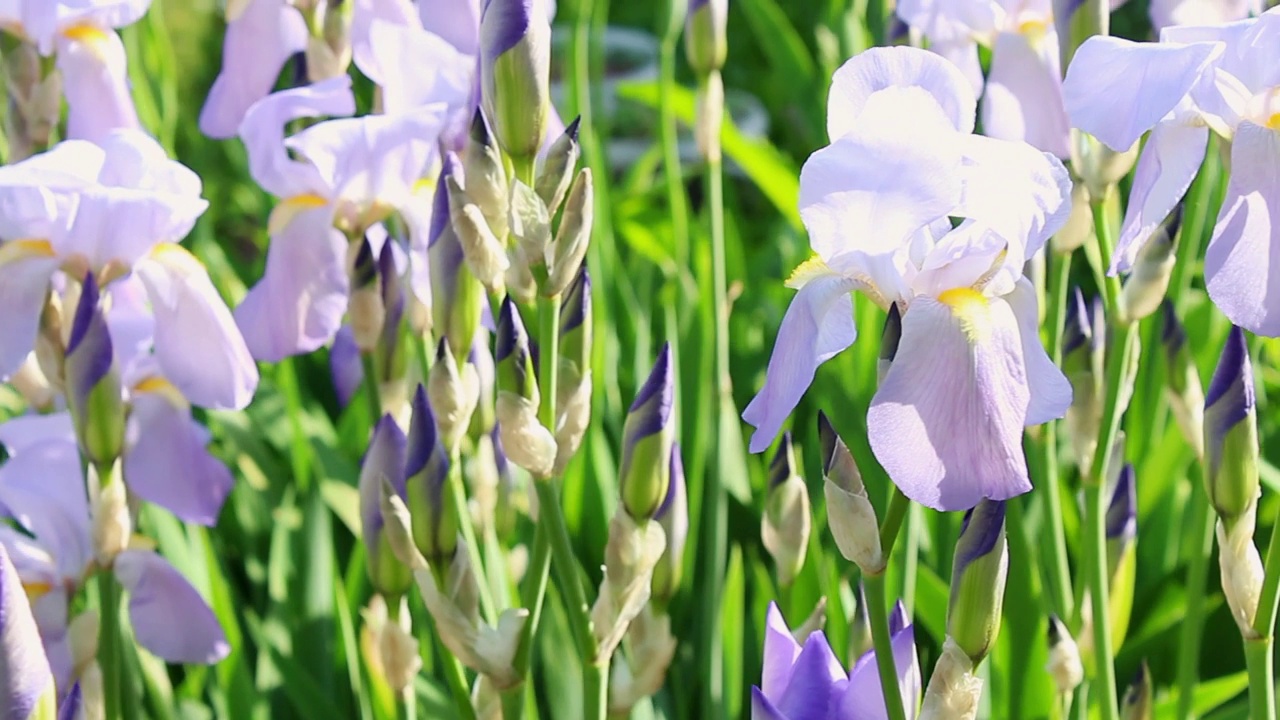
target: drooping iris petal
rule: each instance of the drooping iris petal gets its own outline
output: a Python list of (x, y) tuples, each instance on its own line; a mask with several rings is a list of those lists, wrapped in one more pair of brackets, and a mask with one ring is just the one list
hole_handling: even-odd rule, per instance
[(806, 640), (795, 662), (790, 680), (780, 697), (775, 698), (775, 705), (788, 720), (826, 720), (829, 716), (829, 708), (835, 700), (836, 684), (846, 679), (846, 674), (830, 647), (822, 631), (814, 631)]
[(1197, 173), (1203, 160), (1208, 139), (1208, 128), (1171, 123), (1162, 123), (1153, 130), (1138, 159), (1122, 230), (1111, 259), (1111, 273), (1130, 271), (1141, 249), (1186, 193)]
[[(849, 675), (849, 681), (836, 703), (834, 716), (844, 720), (888, 720), (874, 651), (867, 651), (856, 663)], [(922, 676), (914, 641), (914, 627), (909, 624), (892, 634), (891, 640), (900, 692), (907, 720), (913, 720), (917, 716), (919, 701), (923, 689)]]
[(476, 68), (475, 58), (463, 54), (444, 39), (423, 29), (376, 19), (369, 24), (369, 56), (360, 68), (381, 87), (385, 112), (392, 114), (435, 102), (444, 102), (453, 110), (463, 111), (466, 122), (470, 119), (466, 108), (472, 99)]
[(208, 432), (192, 418), (188, 407), (175, 405), (163, 392), (136, 392), (133, 396), (126, 437), (127, 447), (124, 458), (124, 471), (130, 491), (145, 500), (164, 507), (183, 520), (210, 526), (216, 523), (222, 504), (235, 482), (228, 468), (207, 452)]
[(118, 33), (91, 25), (82, 25), (65, 30), (58, 44), (57, 65), (63, 79), (63, 89), (68, 105), (67, 136), (96, 142), (112, 130), (119, 128), (140, 128), (139, 122), (129, 90), (125, 49)]
[(347, 243), (343, 235), (332, 226), (332, 208), (321, 207), (300, 211), (285, 228), (273, 237), (263, 278), (251, 290), (234, 312), (235, 320), (253, 357), (260, 360), (276, 362), (290, 355), (313, 351), (328, 342), (338, 330), (346, 309), (349, 281), (345, 267)]
[(78, 577), (92, 556), (89, 529), (89, 513), (78, 451), (74, 441), (50, 439), (29, 447), (9, 458), (0, 469), (0, 508), (38, 539), (40, 544), (53, 555), (61, 577)]
[[(33, 244), (30, 252), (17, 247), (22, 241), (0, 244), (0, 307), (5, 308), (0, 314), (0, 379), (17, 371), (35, 345), (42, 310), (48, 291), (50, 278), (59, 265), (59, 260), (50, 256), (51, 252), (44, 244)], [(5, 257), (10, 251), (15, 257), (11, 259)]]
[(292, 55), (305, 49), (308, 35), (305, 21), (297, 8), (281, 0), (251, 0), (241, 15), (227, 24), (223, 46), (222, 67), (208, 95), (199, 118), (199, 129), (210, 138), (223, 139), (235, 136), (248, 109), (256, 102), (270, 93), (282, 68)]
[(229, 647), (216, 617), (200, 594), (177, 569), (161, 556), (151, 551), (126, 550), (117, 556), (114, 563), (114, 574), (128, 592), (130, 616), (138, 644), (168, 662), (213, 664), (228, 655)]
[(38, 445), (50, 439), (74, 444), (75, 440), (74, 428), (70, 416), (67, 412), (57, 412), (45, 415), (29, 414), (15, 417), (0, 425), (0, 444), (4, 445), (10, 457), (14, 456), (24, 450)]
[(935, 509), (950, 511), (970, 508), (983, 498), (1006, 499), (1031, 490), (1021, 443), (1030, 398), (1021, 335), (1011, 307), (1001, 298), (989, 299), (969, 289), (944, 292), (941, 301), (918, 295), (903, 317), (903, 330), (897, 354), (868, 411), (869, 444), (891, 479), (909, 498)]
[(829, 274), (812, 280), (799, 290), (783, 318), (767, 370), (764, 386), (743, 412), (743, 420), (757, 428), (750, 442), (751, 452), (760, 452), (769, 446), (784, 422), (810, 384), (819, 365), (851, 345), (856, 338), (851, 293), (855, 286), (853, 281), (838, 275)]
[(155, 350), (164, 375), (193, 403), (206, 408), (241, 409), (248, 405), (257, 386), (258, 370), (233, 319), (201, 262), (178, 244), (164, 244), (157, 247), (136, 269), (148, 292), (155, 317)]
[(1067, 110), (1073, 126), (1093, 135), (1113, 150), (1127, 151), (1140, 136), (1167, 115), (1198, 83), (1207, 66), (1222, 52), (1221, 46), (1209, 43), (1182, 45), (1159, 43), (1138, 43), (1113, 37), (1093, 36), (1078, 48), (1068, 69), (1063, 87)]
[(1072, 386), (1060, 369), (1053, 363), (1041, 342), (1039, 332), (1039, 320), (1036, 291), (1029, 279), (1022, 277), (1017, 282), (1013, 291), (1003, 297), (1017, 318), (1022, 344), (1022, 357), (1026, 367), (1026, 374), (1030, 396), (1025, 422), (1028, 427), (1063, 417), (1072, 400)]
[(25, 591), (4, 547), (0, 544), (0, 707), (5, 717), (20, 720), (35, 717), (45, 717), (54, 710), (54, 679), (43, 651), (40, 638)]
[(761, 688), (766, 696), (779, 699), (791, 680), (795, 662), (801, 651), (801, 647), (795, 640), (776, 603), (771, 602), (767, 611), (765, 633)]
[(238, 131), (247, 151), (251, 176), (260, 186), (278, 197), (287, 198), (297, 195), (321, 193), (327, 197), (329, 189), (314, 166), (307, 162), (292, 159), (285, 145), (285, 126), (295, 119), (322, 116), (345, 116), (356, 112), (349, 76), (343, 75), (303, 87), (274, 93), (254, 103), (246, 112)]
[(942, 109), (952, 128), (961, 133), (971, 133), (975, 122), (976, 99), (963, 73), (954, 65), (937, 55), (915, 52), (908, 48), (887, 47), (868, 49), (845, 63), (833, 76), (828, 101), (828, 135), (833, 142), (854, 130), (866, 104), (872, 95), (887, 88), (920, 88), (932, 95)]
[(1047, 33), (1034, 44), (1024, 33), (1003, 32), (998, 34), (992, 53), (991, 68), (982, 102), (983, 127), (986, 135), (1000, 139), (1026, 142), (1038, 149), (1060, 158), (1069, 157), (1069, 137), (1070, 127), (1063, 100), (1056, 33)]
[(1206, 285), (1211, 299), (1233, 323), (1260, 335), (1271, 337), (1280, 336), (1280, 133), (1245, 121), (1238, 127), (1232, 145), (1232, 166), (1226, 194), (1205, 258)]

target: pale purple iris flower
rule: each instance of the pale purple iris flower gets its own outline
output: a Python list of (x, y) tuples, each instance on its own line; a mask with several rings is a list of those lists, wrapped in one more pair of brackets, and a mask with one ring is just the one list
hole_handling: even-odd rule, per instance
[(55, 683), (40, 638), (25, 590), (4, 546), (0, 543), (0, 711), (7, 720), (36, 720), (50, 717), (54, 709)]
[(1142, 246), (1185, 194), (1203, 162), (1210, 130), (1231, 143), (1230, 179), (1205, 260), (1206, 285), (1211, 299), (1236, 324), (1263, 336), (1280, 336), (1280, 9), (1273, 9), (1257, 18), (1217, 26), (1177, 26), (1164, 29), (1159, 43), (1137, 43), (1116, 38), (1093, 37), (1079, 48), (1067, 73), (1065, 92), (1073, 124), (1115, 150), (1129, 149), (1148, 129), (1152, 131), (1139, 157), (1121, 234), (1111, 261), (1111, 273), (1130, 271)]
[[(982, 95), (981, 115), (984, 134), (999, 139), (1024, 141), (1061, 159), (1069, 156), (1070, 128), (1063, 101), (1058, 36), (1054, 25), (1052, 0), (899, 0), (896, 13), (911, 27), (930, 39), (930, 49), (955, 63), (969, 80), (975, 92)], [(984, 83), (978, 53), (979, 44), (991, 49), (990, 72)]]
[(941, 511), (967, 509), (983, 498), (1006, 499), (1030, 490), (1022, 443), (1023, 427), (1062, 416), (1071, 400), (1071, 387), (1040, 345), (1035, 290), (1021, 272), (1024, 264), (1066, 220), (1070, 209), (1070, 180), (1059, 160), (1026, 144), (972, 135), (976, 101), (960, 70), (941, 57), (918, 48), (873, 48), (849, 60), (834, 76), (829, 101), (828, 131), (833, 143), (813, 154), (802, 168), (800, 208), (816, 257), (799, 267), (787, 283), (798, 291), (781, 324), (763, 387), (742, 415), (755, 428), (750, 451), (765, 451), (813, 379), (818, 366), (852, 344), (856, 337), (851, 296), (856, 289), (884, 310), (896, 303), (902, 315), (902, 333), (896, 357), (874, 398), (867, 418), (871, 448), (894, 482), (911, 499)]
[[(763, 667), (761, 684), (752, 688), (752, 720), (888, 720), (888, 716), (873, 649), (864, 653), (847, 674), (836, 657), (822, 631), (814, 631), (802, 642), (797, 642), (775, 603), (770, 603), (766, 620)], [(914, 642), (914, 629), (908, 621), (904, 606), (899, 602), (889, 619), (891, 640), (901, 697), (908, 720), (916, 718), (922, 692), (922, 677)]]
[(198, 175), (171, 159), (153, 139), (138, 130), (110, 132), (98, 146), (86, 141), (65, 141), (50, 151), (0, 169), (0, 304), (0, 378), (19, 369), (35, 345), (41, 315), (51, 284), (62, 275), (78, 280), (93, 272), (107, 294), (124, 278), (135, 280), (143, 287), (154, 319), (154, 357), (166, 377), (193, 403), (208, 408), (241, 409), (251, 400), (259, 375), (230, 313), (200, 261), (178, 244), (206, 208)]
[[(32, 601), (32, 608), (58, 688), (67, 688), (74, 679), (68, 634), (68, 601), (96, 568), (91, 537), (91, 525), (78, 449), (67, 423), (56, 416), (34, 416), (0, 425), (0, 439), (10, 456), (0, 468), (0, 514), (21, 529), (0, 524), (0, 542), (7, 550)], [(138, 644), (167, 661), (181, 663), (215, 663), (230, 651), (216, 616), (201, 595), (177, 569), (154, 551), (129, 548), (116, 556), (112, 570), (129, 595), (128, 608)]]
[(43, 56), (54, 55), (63, 81), (63, 91), (68, 103), (67, 138), (99, 141), (115, 129), (138, 129), (140, 125), (130, 93), (124, 45), (115, 29), (132, 24), (142, 17), (150, 6), (151, 0), (10, 0), (0, 4), (0, 25), (16, 30), (32, 42)]
[[(1178, 25), (1215, 25), (1244, 19), (1253, 15), (1262, 14), (1263, 0), (1151, 0), (1149, 14), (1154, 29), (1158, 32), (1167, 27)], [(1125, 0), (1111, 0), (1112, 11), (1125, 4)]]
[(438, 103), (395, 114), (333, 119), (316, 124), (286, 139), (285, 125), (298, 118), (349, 115), (356, 110), (349, 80), (346, 76), (267, 96), (249, 109), (239, 131), (249, 154), (250, 172), (259, 185), (280, 199), (267, 224), (272, 238), (263, 279), (251, 290), (234, 314), (254, 357), (274, 362), (291, 355), (309, 352), (332, 341), (341, 325), (349, 294), (348, 252), (350, 244), (394, 212), (400, 214), (409, 230), (410, 285), (416, 297), (429, 301), (429, 275), (426, 264), (426, 248), (432, 205), (430, 198), (440, 161), (438, 142), (445, 123), (446, 105)]

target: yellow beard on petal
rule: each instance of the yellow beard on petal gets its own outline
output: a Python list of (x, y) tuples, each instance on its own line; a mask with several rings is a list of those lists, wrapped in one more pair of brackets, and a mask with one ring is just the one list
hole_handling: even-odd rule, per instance
[(799, 289), (815, 278), (834, 273), (820, 256), (814, 255), (803, 262), (795, 268), (785, 282), (786, 288)]
[(938, 295), (938, 301), (948, 306), (971, 344), (976, 344), (984, 340), (990, 333), (990, 305), (986, 297), (972, 288), (965, 287), (947, 290)]
[(268, 230), (270, 235), (275, 235), (284, 230), (295, 217), (303, 211), (322, 207), (330, 203), (327, 199), (317, 194), (310, 193), (293, 196), (284, 200), (273, 209), (268, 219)]
[(1269, 129), (1280, 131), (1280, 112), (1276, 112), (1268, 118), (1266, 125)]
[(180, 408), (188, 407), (187, 401), (180, 391), (166, 379), (160, 376), (152, 375), (137, 383), (132, 390), (136, 393), (150, 393), (160, 395), (175, 407)]
[(0, 266), (34, 257), (55, 257), (55, 253), (50, 242), (46, 240), (30, 239), (20, 239), (0, 244)]

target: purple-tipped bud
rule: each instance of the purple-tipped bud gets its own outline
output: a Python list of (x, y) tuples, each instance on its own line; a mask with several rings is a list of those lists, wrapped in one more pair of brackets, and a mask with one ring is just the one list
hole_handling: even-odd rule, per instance
[(698, 75), (705, 75), (723, 68), (727, 53), (727, 30), (728, 0), (690, 0), (685, 30), (685, 48), (690, 65)]
[(536, 398), (538, 394), (536, 369), (530, 348), (530, 340), (516, 303), (508, 296), (502, 301), (495, 334), (495, 360), (497, 389), (501, 392), (510, 392), (525, 398)]
[(542, 144), (550, 105), (549, 88), (551, 32), (546, 10), (540, 0), (490, 0), (485, 7), (481, 22), (481, 81), (483, 106), (502, 148), (508, 155), (524, 164), (531, 163)]
[(1005, 530), (1005, 501), (984, 500), (966, 514), (955, 550), (947, 628), (947, 633), (970, 658), (975, 665), (985, 657), (998, 635), (1008, 567), (1008, 554)]
[(791, 434), (786, 432), (769, 469), (769, 489), (766, 498), (761, 530), (763, 543), (776, 563), (779, 584), (789, 586), (804, 565), (811, 528), (810, 504), (806, 484), (798, 475)]
[(1204, 417), (1204, 433), (1207, 465), (1206, 480), (1208, 494), (1218, 514), (1228, 524), (1254, 506), (1259, 493), (1258, 459), (1259, 453), (1253, 374), (1245, 334), (1239, 327), (1232, 326), (1207, 394)]
[(389, 482), (397, 495), (404, 499), (406, 492), (405, 473), (406, 437), (391, 415), (385, 415), (377, 424), (361, 466), (359, 481), (359, 490), (363, 540), (366, 551), (369, 577), (375, 589), (382, 594), (394, 597), (407, 592), (412, 584), (412, 576), (408, 568), (396, 558), (383, 532), (384, 520), (381, 509), (382, 482)]
[(1137, 492), (1134, 469), (1131, 464), (1125, 464), (1118, 475), (1105, 518), (1105, 525), (1108, 572), (1110, 578), (1108, 606), (1113, 636), (1118, 647), (1124, 641), (1130, 623), (1136, 574), (1136, 548), (1134, 542), (1137, 531)]
[(378, 256), (374, 253), (370, 240), (366, 237), (360, 241), (351, 272), (351, 285), (348, 309), (348, 318), (358, 348), (364, 353), (372, 353), (377, 346), (383, 330), (386, 312), (378, 282), (379, 278)]
[(670, 346), (665, 343), (650, 374), (634, 400), (624, 423), (622, 460), (619, 474), (621, 500), (628, 513), (637, 520), (651, 519), (666, 496), (670, 475), (670, 455), (674, 440), (674, 423), (675, 369), (673, 365)]
[(885, 562), (880, 541), (878, 521), (865, 489), (860, 472), (850, 451), (836, 432), (825, 414), (820, 412), (818, 418), (819, 435), (823, 450), (824, 492), (827, 506), (828, 526), (843, 556), (858, 565), (864, 574), (878, 574), (884, 570)]
[(455, 504), (452, 497), (453, 485), (450, 481), (450, 460), (437, 428), (436, 420), (424, 387), (419, 385), (412, 402), (412, 414), (407, 441), (407, 454), (405, 470), (408, 505), (412, 516), (412, 527), (414, 542), (428, 562), (452, 559), (456, 547), (459, 524)]
[(1121, 720), (1150, 720), (1153, 716), (1153, 687), (1149, 669), (1146, 660), (1144, 659), (1129, 686), (1126, 690), (1121, 702), (1120, 711)]
[(895, 356), (900, 342), (902, 331), (902, 320), (900, 311), (896, 302), (890, 306), (882, 332), (881, 343), (877, 367), (878, 381), (882, 381), (887, 374)]
[(410, 345), (405, 340), (404, 326), (407, 297), (404, 283), (396, 267), (394, 242), (389, 236), (383, 244), (378, 259), (378, 272), (381, 302), (384, 312), (382, 328), (375, 353), (375, 365), (378, 371), (378, 383), (388, 383), (404, 380), (408, 368)]
[(1176, 313), (1173, 304), (1167, 300), (1162, 305), (1162, 322), (1161, 344), (1166, 357), (1166, 393), (1176, 420), (1187, 442), (1196, 452), (1197, 457), (1203, 459), (1204, 455), (1204, 394), (1197, 368), (1188, 346), (1186, 332)]
[(469, 349), (480, 326), (484, 303), (484, 289), (466, 264), (464, 249), (452, 225), (447, 178), (458, 170), (460, 164), (455, 154), (449, 153), (445, 158), (436, 190), (428, 255), (428, 262), (431, 277), (432, 319), (434, 333), (449, 339), (450, 347), (456, 358)]
[(670, 456), (669, 470), (670, 478), (666, 495), (655, 516), (666, 536), (666, 546), (662, 557), (655, 568), (651, 585), (654, 596), (662, 600), (669, 600), (679, 587), (682, 577), (684, 550), (689, 528), (687, 493), (679, 443), (673, 443)]
[(1097, 298), (1093, 303), (1088, 303), (1077, 287), (1068, 305), (1063, 340), (1062, 370), (1072, 385), (1072, 402), (1066, 413), (1066, 425), (1078, 468), (1088, 467), (1095, 449), (1100, 425), (1104, 395), (1106, 326), (1101, 303)]
[(55, 715), (56, 694), (54, 680), (29, 603), (27, 594), (4, 546), (0, 544), (0, 710), (4, 718), (16, 720), (51, 720)]
[(550, 214), (554, 215), (562, 202), (574, 176), (580, 153), (578, 138), (581, 117), (576, 117), (548, 150), (541, 164), (535, 187), (537, 194), (544, 202)]
[(1135, 473), (1133, 464), (1126, 464), (1120, 471), (1105, 518), (1105, 529), (1107, 540), (1130, 541), (1136, 536), (1137, 489), (1134, 481)]
[(1082, 682), (1084, 674), (1079, 648), (1065, 624), (1055, 615), (1049, 615), (1047, 644), (1049, 649), (1049, 658), (1046, 669), (1052, 678), (1059, 693), (1070, 693)]
[(96, 279), (90, 273), (84, 279), (65, 356), (65, 366), (67, 399), (81, 449), (87, 459), (100, 468), (108, 468), (120, 455), (124, 441), (125, 414), (120, 382), (114, 366), (112, 341), (100, 303), (100, 294)]
[(495, 355), (497, 398), (497, 417), (503, 443), (511, 460), (539, 478), (549, 477), (554, 468), (557, 451), (556, 441), (550, 430), (539, 421), (538, 413), (541, 397), (537, 380), (536, 360), (516, 303), (508, 296), (503, 301), (497, 324), (495, 343)]
[(1152, 314), (1159, 306), (1167, 291), (1175, 261), (1176, 240), (1182, 217), (1182, 207), (1180, 203), (1172, 213), (1156, 230), (1139, 251), (1131, 272), (1124, 285), (1120, 300), (1120, 314), (1125, 322), (1135, 322)]

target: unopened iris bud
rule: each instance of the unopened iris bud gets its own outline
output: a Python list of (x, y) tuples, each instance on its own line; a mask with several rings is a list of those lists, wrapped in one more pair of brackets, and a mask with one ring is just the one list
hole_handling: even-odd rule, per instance
[(784, 434), (769, 470), (769, 489), (766, 498), (761, 530), (763, 544), (775, 561), (780, 586), (789, 586), (802, 568), (805, 560), (811, 525), (810, 503), (805, 482), (798, 476), (790, 432)]
[(370, 242), (367, 237), (360, 241), (351, 273), (351, 287), (348, 308), (348, 318), (351, 325), (356, 345), (362, 353), (372, 353), (377, 346), (384, 326), (386, 313), (379, 284), (379, 274), (378, 259), (374, 253)]
[(594, 199), (592, 174), (590, 168), (583, 168), (578, 174), (569, 193), (554, 242), (546, 248), (546, 262), (548, 270), (548, 277), (543, 289), (544, 294), (552, 297), (563, 292), (577, 274), (587, 251), (593, 226)]
[(721, 158), (720, 134), (724, 112), (724, 92), (723, 81), (719, 71), (714, 71), (704, 77), (699, 84), (696, 99), (695, 140), (700, 153), (707, 162), (718, 162)]
[(580, 154), (578, 139), (580, 116), (567, 125), (564, 132), (548, 149), (537, 177), (535, 190), (553, 216), (558, 210), (573, 179)]
[[(1119, 194), (1107, 191), (1133, 168), (1139, 148), (1139, 142), (1135, 141), (1131, 147), (1122, 151), (1113, 150), (1092, 136), (1082, 131), (1072, 129), (1071, 134), (1071, 145), (1072, 167), (1086, 189), (1088, 196), (1091, 200), (1101, 200), (1109, 205), (1119, 202)], [(1097, 0), (1089, 0), (1090, 4)]]
[(434, 333), (449, 339), (450, 347), (456, 358), (470, 350), (480, 323), (484, 299), (484, 289), (465, 263), (465, 253), (452, 224), (447, 178), (456, 172), (458, 160), (451, 152), (444, 160), (440, 181), (436, 187), (428, 249), (428, 263), (431, 275), (432, 321)]
[(666, 496), (654, 517), (660, 524), (666, 537), (666, 548), (654, 570), (651, 587), (653, 596), (664, 602), (670, 599), (678, 589), (682, 578), (684, 549), (689, 527), (687, 492), (679, 443), (673, 443), (669, 464), (670, 479)]
[(555, 434), (557, 449), (555, 473), (560, 474), (581, 446), (590, 418), (593, 377), (590, 360), (592, 342), (591, 283), (584, 265), (569, 288), (560, 309), (559, 362), (557, 384), (557, 420)]
[(550, 105), (549, 94), (551, 31), (546, 11), (540, 0), (493, 0), (485, 6), (480, 27), (482, 101), (485, 112), (504, 151), (520, 164), (531, 164), (542, 144)]
[(835, 431), (826, 415), (820, 412), (818, 419), (819, 435), (823, 450), (824, 492), (827, 505), (828, 525), (843, 556), (858, 565), (865, 575), (878, 575), (884, 571), (885, 563), (879, 536), (878, 521), (865, 489), (860, 472), (852, 455), (843, 441)]
[(133, 532), (133, 519), (130, 511), (127, 491), (122, 476), (120, 460), (116, 460), (113, 465), (102, 469), (104, 474), (99, 476), (99, 466), (92, 466), (88, 472), (98, 476), (98, 491), (92, 499), (91, 508), (93, 546), (99, 567), (110, 568), (117, 555), (128, 548)]
[(1101, 418), (1105, 375), (1104, 370), (1106, 338), (1105, 318), (1100, 302), (1088, 303), (1077, 287), (1068, 305), (1063, 338), (1062, 369), (1072, 386), (1072, 401), (1066, 413), (1065, 419), (1077, 466), (1081, 468), (1089, 467), (1097, 442)]
[(1067, 628), (1056, 615), (1049, 615), (1048, 638), (1049, 657), (1046, 669), (1052, 678), (1059, 694), (1071, 693), (1083, 680), (1084, 674), (1079, 648)]
[(1090, 242), (1095, 236), (1094, 225), (1088, 191), (1083, 182), (1072, 182), (1071, 207), (1066, 224), (1050, 239), (1050, 247), (1057, 253), (1068, 254)]
[(547, 272), (546, 265), (552, 243), (551, 218), (547, 208), (535, 190), (517, 179), (512, 186), (510, 231), (513, 241), (509, 248), (511, 264), (506, 274), (508, 292), (517, 295), (522, 302), (534, 300), (537, 289), (535, 274), (542, 276)]
[(1121, 720), (1150, 720), (1153, 716), (1153, 687), (1149, 669), (1146, 660), (1143, 661), (1121, 700), (1120, 713)]
[(491, 292), (499, 292), (502, 287), (505, 274), (510, 265), (503, 239), (496, 236), (478, 205), (471, 200), (459, 179), (459, 172), (444, 177), (449, 203), (449, 214), (452, 226), (461, 246), (466, 263), (472, 274)]
[(701, 76), (723, 68), (727, 54), (727, 30), (728, 0), (689, 0), (685, 31), (685, 47), (688, 60), (695, 73)]
[(496, 330), (495, 353), (497, 396), (497, 416), (502, 444), (508, 458), (537, 477), (544, 478), (552, 471), (556, 455), (556, 444), (552, 433), (538, 421), (538, 408), (541, 399), (528, 336), (515, 303), (508, 296), (502, 303)]
[(1139, 252), (1130, 275), (1124, 285), (1120, 300), (1121, 313), (1125, 322), (1135, 322), (1152, 314), (1159, 306), (1167, 291), (1175, 259), (1176, 240), (1182, 220), (1182, 205), (1180, 204), (1156, 230)]
[(1163, 304), (1163, 323), (1160, 341), (1166, 356), (1166, 395), (1177, 423), (1186, 441), (1195, 450), (1197, 458), (1204, 459), (1204, 395), (1198, 371), (1188, 346), (1186, 333), (1171, 302), (1166, 300)]
[(1245, 334), (1238, 326), (1232, 326), (1206, 398), (1204, 421), (1205, 446), (1207, 455), (1207, 492), (1217, 513), (1228, 526), (1237, 518), (1253, 507), (1259, 494), (1258, 458), (1259, 451), (1253, 375)]
[(394, 242), (389, 236), (384, 242), (378, 258), (378, 269), (381, 302), (384, 313), (381, 331), (374, 353), (383, 408), (402, 408), (407, 400), (406, 385), (410, 346), (405, 340), (407, 297), (403, 281), (396, 266)]
[(621, 502), (629, 515), (639, 521), (652, 518), (666, 496), (670, 475), (670, 454), (674, 441), (674, 384), (675, 376), (669, 344), (664, 344), (649, 376), (641, 388), (628, 412), (623, 428), (624, 444), (619, 475)]
[(100, 301), (99, 288), (93, 274), (87, 274), (83, 282), (66, 351), (64, 366), (67, 400), (82, 453), (91, 463), (100, 468), (108, 468), (120, 455), (124, 441), (125, 414), (120, 381), (114, 363), (112, 342)]
[(1005, 501), (984, 500), (966, 514), (955, 551), (946, 633), (968, 656), (975, 666), (984, 658), (994, 643), (999, 631), (1008, 565), (1008, 553), (1005, 529)]
[(900, 342), (902, 331), (901, 313), (897, 303), (892, 303), (889, 309), (882, 332), (881, 343), (877, 366), (877, 374), (878, 382), (882, 382), (892, 364)]
[(1136, 547), (1134, 542), (1137, 530), (1137, 493), (1134, 468), (1131, 464), (1125, 464), (1119, 474), (1105, 518), (1105, 529), (1109, 574), (1110, 578), (1108, 602), (1113, 637), (1117, 647), (1122, 643), (1127, 634), (1131, 614), (1136, 574)]
[(497, 238), (502, 239), (507, 235), (510, 191), (508, 185), (506, 172), (500, 152), (492, 136), (482, 111), (478, 108), (473, 117), (463, 162), (466, 196), (479, 207), (491, 231)]
[(412, 416), (407, 440), (405, 473), (408, 504), (411, 513), (413, 538), (417, 547), (429, 562), (446, 561), (453, 557), (457, 544), (459, 521), (453, 496), (454, 484), (450, 482), (450, 459), (440, 437), (435, 418), (425, 390), (420, 384), (412, 402)]
[(389, 482), (397, 496), (404, 498), (406, 490), (404, 473), (406, 449), (406, 437), (392, 416), (388, 414), (383, 416), (376, 425), (369, 447), (362, 462), (358, 483), (362, 524), (362, 538), (366, 552), (368, 574), (373, 587), (380, 593), (394, 597), (407, 593), (412, 584), (412, 575), (408, 567), (397, 558), (384, 531), (385, 522), (382, 510), (382, 482)]
[(442, 441), (449, 452), (455, 451), (466, 432), (479, 398), (479, 379), (475, 367), (469, 363), (459, 366), (449, 348), (447, 340), (442, 338), (437, 349), (436, 360), (429, 372), (427, 390), (431, 406), (435, 412)]
[(313, 32), (306, 48), (306, 63), (311, 83), (345, 74), (352, 58), (351, 29), (355, 3), (348, 0), (318, 0), (313, 6), (312, 15), (308, 20)]

